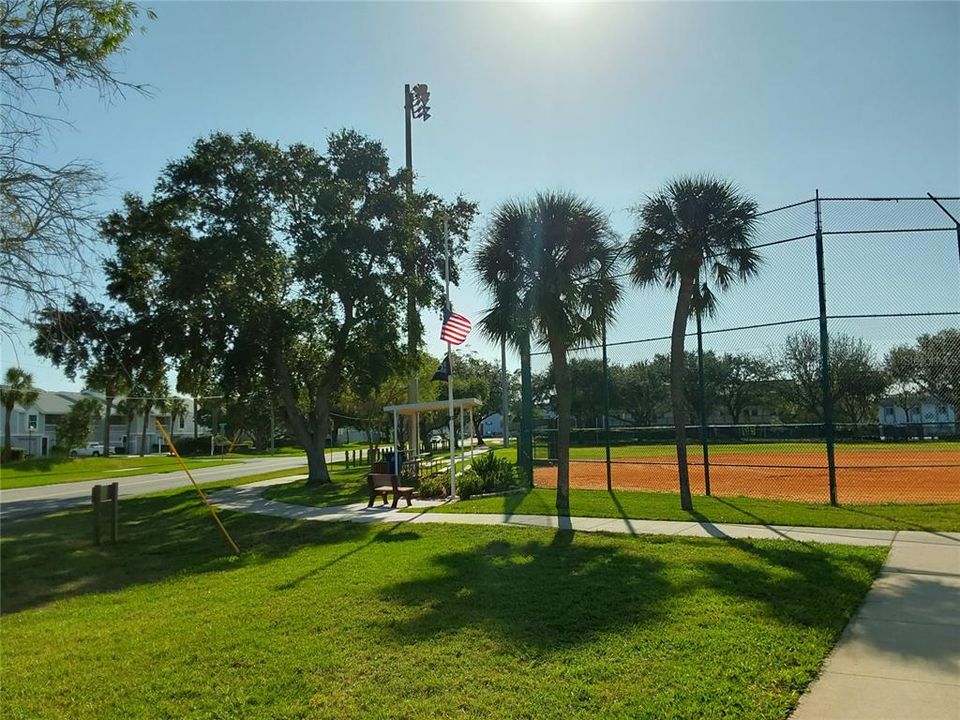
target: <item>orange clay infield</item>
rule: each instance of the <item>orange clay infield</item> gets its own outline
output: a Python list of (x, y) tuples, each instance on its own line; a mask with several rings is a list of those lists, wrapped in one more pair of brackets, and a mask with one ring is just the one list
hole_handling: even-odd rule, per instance
[[(838, 502), (849, 504), (960, 502), (960, 450), (905, 450), (897, 453), (837, 446), (835, 456)], [(710, 453), (711, 494), (719, 496), (744, 496), (820, 503), (829, 501), (828, 477), (825, 450), (806, 452)], [(675, 451), (634, 459), (614, 457), (611, 467), (612, 487), (621, 490), (677, 492), (678, 484)], [(570, 464), (570, 486), (581, 489), (606, 489), (606, 463), (602, 460), (572, 460)], [(695, 494), (705, 494), (703, 464), (699, 448), (688, 448), (691, 488)], [(539, 466), (534, 470), (534, 484), (539, 487), (556, 487), (556, 470), (555, 466)]]

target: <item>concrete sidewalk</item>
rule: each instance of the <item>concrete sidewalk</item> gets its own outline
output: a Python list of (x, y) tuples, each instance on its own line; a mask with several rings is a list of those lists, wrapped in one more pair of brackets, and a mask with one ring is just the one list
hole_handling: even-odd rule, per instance
[[(302, 520), (366, 523), (389, 522), (416, 524), (433, 524), (437, 523), (483, 525), (526, 526), (568, 529), (584, 532), (606, 532), (637, 535), (646, 534), (670, 535), (691, 537), (741, 538), (811, 541), (852, 545), (890, 546), (894, 541), (897, 531), (820, 528), (765, 525), (752, 525), (683, 521), (652, 521), (618, 518), (566, 517), (539, 515), (510, 515), (498, 514), (403, 512), (403, 507), (395, 510), (379, 505), (368, 509), (364, 503), (330, 507), (311, 507), (266, 500), (260, 496), (266, 487), (290, 482), (292, 478), (281, 478), (217, 491), (210, 496), (212, 502), (224, 509)], [(426, 509), (440, 505), (440, 501), (417, 500), (414, 507)], [(954, 538), (960, 548), (960, 532)]]
[[(410, 513), (379, 506), (368, 510), (364, 504), (322, 508), (299, 506), (262, 499), (264, 487), (291, 481), (287, 477), (219, 491), (210, 496), (220, 508), (303, 520), (365, 523), (386, 522), (417, 524), (444, 523), (565, 528), (583, 532), (605, 532), (634, 534), (660, 534), (689, 537), (747, 538), (891, 547), (879, 578), (866, 596), (863, 606), (845, 630), (819, 676), (805, 694), (790, 720), (960, 720), (960, 533), (944, 533), (752, 525), (551, 516), (453, 513)], [(414, 506), (426, 509), (440, 503), (419, 501)]]
[(882, 572), (826, 662), (818, 679), (810, 686), (793, 715), (791, 720), (854, 720), (863, 719), (960, 720), (960, 538), (957, 533), (898, 532)]

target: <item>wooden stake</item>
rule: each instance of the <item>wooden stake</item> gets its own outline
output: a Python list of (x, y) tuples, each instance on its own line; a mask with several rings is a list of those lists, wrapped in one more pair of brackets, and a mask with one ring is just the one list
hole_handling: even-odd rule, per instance
[(95, 545), (101, 545), (101, 509), (102, 489), (102, 485), (96, 485), (92, 487), (92, 498), (94, 522), (94, 526), (93, 537)]
[(115, 481), (108, 486), (108, 499), (110, 499), (112, 505), (111, 520), (111, 540), (114, 544), (118, 542), (119, 510), (119, 483)]

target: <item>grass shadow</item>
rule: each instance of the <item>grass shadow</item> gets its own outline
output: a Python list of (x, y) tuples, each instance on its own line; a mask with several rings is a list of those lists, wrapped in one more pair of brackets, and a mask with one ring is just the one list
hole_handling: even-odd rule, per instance
[(494, 540), (478, 549), (437, 554), (431, 560), (434, 572), (393, 584), (382, 591), (382, 600), (400, 609), (396, 617), (383, 621), (382, 626), (392, 639), (402, 644), (446, 635), (461, 628), (480, 628), (485, 632), (494, 632), (503, 642), (533, 650), (550, 650), (587, 642), (600, 633), (613, 632), (622, 627), (656, 622), (661, 602), (670, 596), (670, 587), (662, 573), (663, 561), (610, 546), (601, 541), (582, 544), (574, 542), (575, 532), (558, 529), (549, 542)]
[(856, 514), (888, 521), (894, 520), (899, 523), (908, 527), (913, 530), (930, 533), (948, 539), (957, 539), (932, 527), (923, 525), (898, 517), (893, 518), (880, 512), (870, 512), (863, 507), (845, 506), (841, 506), (844, 510)]
[(116, 591), (134, 585), (152, 583), (183, 573), (204, 573), (264, 562), (291, 553), (304, 546), (353, 540), (365, 537), (371, 529), (347, 523), (310, 523), (224, 511), (219, 514), (244, 555), (236, 559), (192, 488), (160, 495), (121, 499), (119, 543), (92, 544), (92, 511), (87, 507), (71, 509), (54, 515), (22, 517), (4, 521), (0, 546), (3, 580), (0, 590), (0, 609), (6, 615), (80, 594)]
[(622, 519), (625, 521), (631, 535), (638, 535), (629, 521), (631, 519), (621, 502), (613, 490), (607, 490), (608, 494), (610, 495), (611, 499)]
[(832, 629), (836, 637), (855, 612), (880, 571), (887, 548), (866, 549), (847, 546), (832, 546), (829, 553), (817, 544), (786, 540), (749, 541), (728, 537), (723, 541), (752, 559), (751, 563), (740, 560), (712, 560), (701, 565), (711, 587), (743, 602), (761, 607), (765, 615), (787, 624)]

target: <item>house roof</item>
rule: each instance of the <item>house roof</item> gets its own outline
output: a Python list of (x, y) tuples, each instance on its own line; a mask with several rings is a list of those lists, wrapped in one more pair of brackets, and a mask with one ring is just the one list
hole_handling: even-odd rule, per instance
[[(58, 415), (68, 413), (75, 403), (80, 399), (91, 398), (105, 405), (105, 396), (102, 392), (85, 389), (81, 392), (59, 391), (49, 391), (38, 389), (39, 397), (35, 402), (26, 407), (19, 403), (15, 404), (15, 409), (21, 412), (25, 412), (29, 410), (34, 410), (45, 415)], [(114, 413), (119, 402), (126, 398), (119, 395), (114, 397)], [(182, 398), (186, 401), (190, 398)]]
[(58, 415), (68, 413), (75, 403), (86, 396), (84, 393), (76, 392), (53, 392), (40, 390), (38, 398), (30, 407), (45, 415)]

